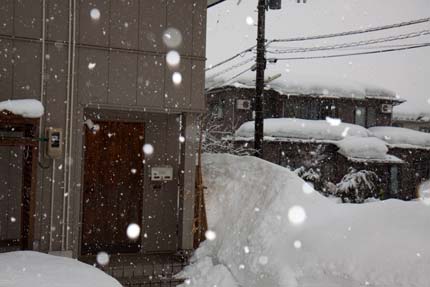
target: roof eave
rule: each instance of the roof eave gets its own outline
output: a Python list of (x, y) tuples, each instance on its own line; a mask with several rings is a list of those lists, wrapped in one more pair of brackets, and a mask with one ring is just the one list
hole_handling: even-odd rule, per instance
[(208, 9), (209, 8), (218, 4), (225, 1), (226, 0), (208, 0), (207, 5)]

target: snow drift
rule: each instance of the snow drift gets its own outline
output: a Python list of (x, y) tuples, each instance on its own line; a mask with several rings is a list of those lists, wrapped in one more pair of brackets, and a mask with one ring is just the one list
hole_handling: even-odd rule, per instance
[[(326, 120), (310, 120), (291, 118), (272, 118), (264, 120), (264, 135), (274, 137), (296, 138), (303, 139), (326, 140), (340, 140), (347, 136), (368, 137), (372, 134), (365, 128), (358, 125), (343, 123), (338, 123), (334, 124)], [(243, 137), (254, 137), (254, 121), (250, 121), (241, 125), (236, 132), (236, 136)]]
[(418, 131), (405, 128), (395, 127), (387, 127), (373, 127), (369, 129), (375, 136), (385, 141), (390, 144), (395, 145), (408, 145), (424, 147), (430, 147), (430, 134)]
[(185, 286), (249, 287), (306, 286), (342, 287), (361, 286), (419, 287), (430, 286), (430, 246), (427, 241), (430, 236), (430, 207), (420, 202), (405, 202), (393, 200), (356, 205), (352, 204), (338, 204), (316, 192), (293, 173), (284, 168), (253, 157), (239, 157), (231, 155), (204, 155), (204, 178), (207, 189), (206, 199), (209, 228), (217, 233), (214, 241), (205, 241), (195, 253), (194, 263), (179, 275), (190, 278)]
[(29, 287), (45, 287), (49, 286), (64, 287), (70, 287), (74, 286), (85, 287), (121, 287), (121, 284), (113, 278), (96, 268), (73, 259), (54, 256), (36, 252), (28, 251), (19, 251), (0, 254), (0, 286)]

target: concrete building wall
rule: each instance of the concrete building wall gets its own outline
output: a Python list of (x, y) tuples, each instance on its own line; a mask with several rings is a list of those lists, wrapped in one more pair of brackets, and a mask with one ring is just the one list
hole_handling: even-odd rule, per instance
[[(41, 121), (40, 131), (50, 126), (64, 129), (64, 147), (62, 156), (54, 160), (45, 155), (45, 143), (40, 143), (38, 177), (36, 221), (34, 249), (45, 251), (72, 251), (75, 256), (79, 254), (83, 165), (83, 143), (84, 120), (88, 117), (107, 117), (113, 120), (139, 120), (148, 124), (147, 139), (161, 147), (156, 152), (157, 163), (172, 164), (175, 168), (177, 181), (180, 170), (189, 170), (190, 174), (186, 177), (187, 193), (194, 193), (194, 188), (188, 181), (194, 178), (194, 141), (190, 135), (182, 148), (189, 149), (184, 161), (179, 161), (180, 147), (178, 140), (180, 132), (179, 118), (192, 118), (204, 110), (205, 100), (203, 96), (205, 56), (206, 2), (195, 0), (147, 0), (143, 1), (99, 0), (92, 1), (76, 0), (63, 0), (53, 1), (43, 0), (21, 1), (5, 0), (0, 3), (0, 100), (30, 98), (41, 100), (45, 107), (45, 114)], [(176, 230), (177, 220), (181, 222), (182, 229), (179, 233), (184, 235), (191, 233), (192, 223), (188, 211), (182, 210), (185, 219), (162, 218), (163, 231), (152, 225), (148, 232), (159, 235), (156, 246), (152, 243), (145, 244), (150, 251), (161, 250), (186, 249), (192, 246), (192, 238), (174, 239), (168, 242), (160, 238), (176, 237), (165, 230)], [(168, 28), (174, 28), (181, 32), (182, 42), (176, 49), (181, 55), (181, 64), (177, 67), (169, 67), (165, 61), (166, 53), (171, 50), (163, 42), (163, 33)], [(162, 205), (171, 199), (153, 198), (151, 204), (162, 217)], [(182, 82), (179, 86), (172, 83), (173, 72), (181, 72)], [(192, 208), (189, 202), (193, 197), (180, 197), (184, 209)], [(92, 9), (98, 9), (101, 18), (94, 20), (90, 15)], [(177, 185), (172, 184), (167, 189), (178, 190)], [(150, 199), (151, 186), (145, 186)], [(190, 123), (187, 128), (192, 129), (194, 124)]]

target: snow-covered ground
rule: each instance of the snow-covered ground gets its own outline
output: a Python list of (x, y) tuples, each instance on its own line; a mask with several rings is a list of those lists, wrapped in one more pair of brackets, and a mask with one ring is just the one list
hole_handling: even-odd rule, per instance
[(5, 287), (85, 287), (121, 287), (121, 284), (116, 280), (95, 267), (85, 264), (73, 259), (54, 256), (36, 252), (28, 251), (19, 251), (0, 254), (0, 286)]
[(430, 207), (421, 201), (407, 202), (392, 200), (362, 204), (338, 204), (316, 192), (293, 173), (284, 168), (253, 157), (239, 157), (231, 155), (204, 155), (204, 182), (207, 187), (206, 201), (209, 228), (215, 232), (217, 238), (203, 242), (194, 257), (194, 264), (190, 266), (180, 275), (190, 278), (183, 286), (254, 287), (298, 286), (303, 287), (355, 287), (362, 286), (417, 287), (430, 286), (430, 246), (427, 241), (430, 236)]

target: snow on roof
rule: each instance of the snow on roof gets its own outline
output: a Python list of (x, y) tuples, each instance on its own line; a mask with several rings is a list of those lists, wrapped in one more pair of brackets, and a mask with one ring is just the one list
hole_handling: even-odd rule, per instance
[[(289, 118), (273, 118), (273, 119), (264, 119), (264, 135), (269, 137), (292, 138), (335, 141), (340, 140), (347, 136), (351, 136), (366, 137), (371, 136), (371, 133), (363, 127), (357, 125), (344, 123), (334, 124), (330, 121), (322, 120), (309, 120)], [(236, 132), (235, 135), (239, 137), (254, 137), (254, 121), (243, 123)]]
[(409, 129), (405, 128), (393, 127), (373, 127), (369, 128), (370, 132), (379, 138), (394, 146), (403, 147), (413, 146), (418, 147), (423, 147), (430, 148), (430, 134)]
[[(379, 286), (429, 286), (430, 260), (424, 260), (430, 253), (428, 219), (429, 207), (424, 202), (392, 200), (362, 204), (338, 204), (316, 192), (295, 174), (282, 167), (254, 157), (239, 157), (225, 154), (207, 155), (203, 155), (203, 172), (206, 189), (205, 198), (209, 230), (216, 232), (216, 240), (204, 242), (194, 254), (195, 263), (186, 268), (182, 276), (191, 279), (190, 286), (245, 286), (249, 287), (270, 286), (340, 286), (354, 287), (366, 285)], [(226, 277), (225, 270), (232, 275)]]
[[(304, 76), (287, 74), (287, 76), (282, 76), (266, 84), (266, 89), (271, 89), (283, 95), (308, 95), (322, 97), (347, 98), (365, 99), (372, 98), (392, 100), (398, 102), (404, 102), (393, 91), (367, 84), (363, 84), (349, 80), (310, 76)], [(231, 82), (222, 79), (216, 80), (207, 78), (207, 88), (210, 89), (226, 87), (232, 87), (248, 89), (255, 89), (255, 80), (254, 76), (247, 74)]]
[(38, 287), (44, 287), (48, 286), (65, 287), (75, 286), (84, 287), (122, 287), (119, 282), (102, 271), (90, 265), (82, 263), (77, 260), (30, 251), (17, 251), (19, 252), (0, 253), (0, 286), (29, 287), (27, 286)]
[(21, 100), (9, 100), (0, 102), (0, 111), (6, 110), (16, 115), (22, 116), (26, 118), (40, 118), (44, 113), (44, 108), (40, 101), (32, 99), (23, 99)]
[(392, 155), (387, 155), (388, 149), (385, 142), (375, 137), (357, 137), (353, 136), (351, 137), (347, 137), (344, 139), (335, 143), (339, 148), (338, 152), (348, 158), (348, 160), (356, 162), (363, 161), (367, 161), (372, 160), (376, 162), (395, 163), (402, 163), (402, 160)]
[(410, 113), (398, 112), (394, 112), (393, 115), (393, 120), (406, 121), (411, 121), (426, 122), (430, 122), (430, 113)]

